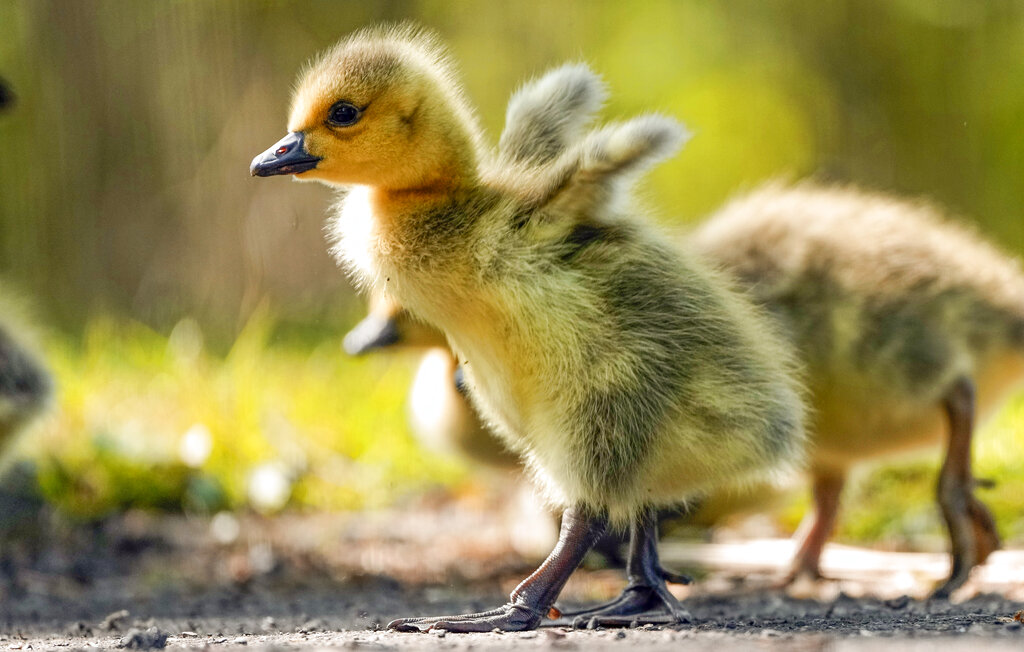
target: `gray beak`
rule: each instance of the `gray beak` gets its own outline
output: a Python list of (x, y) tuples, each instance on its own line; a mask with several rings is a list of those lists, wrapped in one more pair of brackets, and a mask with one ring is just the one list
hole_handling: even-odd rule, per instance
[(287, 135), (261, 154), (254, 158), (250, 166), (250, 175), (263, 177), (277, 175), (301, 173), (315, 168), (321, 159), (308, 153), (304, 146), (304, 132), (292, 132)]

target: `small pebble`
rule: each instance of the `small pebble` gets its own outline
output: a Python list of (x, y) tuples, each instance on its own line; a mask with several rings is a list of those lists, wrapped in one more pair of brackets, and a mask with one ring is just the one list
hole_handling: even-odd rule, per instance
[(130, 616), (130, 612), (127, 610), (119, 610), (106, 616), (98, 625), (99, 629), (106, 631), (118, 630)]
[(298, 633), (304, 633), (302, 634), (325, 629), (326, 625), (320, 618), (313, 618), (305, 621), (297, 630)]
[(125, 636), (120, 639), (118, 647), (124, 648), (145, 650), (158, 649), (163, 649), (166, 645), (167, 640), (169, 635), (154, 626), (144, 630), (134, 628), (128, 631)]
[(891, 609), (900, 610), (906, 608), (910, 601), (910, 597), (908, 595), (904, 595), (897, 598), (886, 600), (884, 602), (885, 606)]
[(246, 645), (249, 643), (248, 642), (247, 638), (243, 637), (236, 637), (232, 642), (232, 644), (239, 645)]

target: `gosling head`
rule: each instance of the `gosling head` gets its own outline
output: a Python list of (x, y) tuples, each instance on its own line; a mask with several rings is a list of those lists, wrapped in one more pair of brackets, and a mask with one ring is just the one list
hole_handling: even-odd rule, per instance
[(254, 159), (249, 170), (254, 177), (288, 174), (304, 180), (313, 179), (337, 186), (366, 185), (391, 190), (415, 190), (454, 185), (474, 176), (482, 149), (480, 133), (475, 118), (454, 79), (453, 69), (437, 40), (428, 32), (407, 26), (363, 30), (348, 37), (313, 61), (301, 76), (293, 98), (288, 125), (289, 134)]

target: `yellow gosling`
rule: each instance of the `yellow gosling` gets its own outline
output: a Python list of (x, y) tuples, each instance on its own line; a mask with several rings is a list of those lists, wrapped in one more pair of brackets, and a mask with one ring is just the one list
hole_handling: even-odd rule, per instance
[(651, 620), (678, 622), (690, 617), (668, 590), (656, 551), (655, 510), (715, 486), (770, 474), (798, 457), (802, 439), (802, 403), (786, 349), (762, 314), (706, 266), (680, 253), (644, 219), (645, 210), (629, 195), (629, 181), (683, 142), (683, 130), (668, 118), (648, 116), (600, 128), (553, 159), (539, 175), (491, 157), (445, 56), (432, 38), (411, 29), (377, 29), (355, 33), (312, 63), (299, 82), (289, 120), (289, 135), (252, 161), (253, 175), (291, 174), (350, 189), (339, 203), (331, 228), (337, 240), (335, 253), (361, 287), (385, 295), (443, 333), (462, 362), (473, 402), (507, 445), (521, 454), (550, 501), (564, 508), (559, 543), (541, 567), (514, 590), (508, 604), (479, 614), (397, 619), (388, 626), (401, 630), (442, 629), (459, 632), (532, 629), (540, 624), (585, 553), (609, 526), (631, 528), (630, 587), (615, 602), (591, 614), (611, 621), (659, 611)]

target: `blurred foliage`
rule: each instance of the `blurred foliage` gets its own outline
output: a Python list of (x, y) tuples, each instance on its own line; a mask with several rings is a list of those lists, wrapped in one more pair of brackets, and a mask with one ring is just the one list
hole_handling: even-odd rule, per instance
[[(61, 393), (52, 417), (23, 445), (40, 463), (40, 481), (51, 499), (75, 514), (94, 517), (128, 505), (207, 510), (245, 505), (254, 472), (284, 480), (292, 504), (339, 508), (377, 506), (435, 483), (461, 482), (463, 470), (419, 451), (406, 432), (401, 408), (410, 374), (408, 360), (384, 356), (355, 361), (340, 355), (340, 332), (356, 321), (361, 306), (325, 251), (321, 223), (331, 193), (323, 187), (247, 178), (247, 162), (283, 133), (292, 82), (303, 62), (350, 30), (380, 21), (414, 20), (438, 31), (449, 45), (493, 143), (500, 131), (508, 96), (522, 81), (566, 60), (586, 60), (606, 78), (611, 92), (607, 119), (656, 109), (687, 122), (695, 137), (680, 155), (656, 171), (647, 187), (654, 207), (672, 225), (696, 220), (736, 192), (771, 178), (813, 176), (937, 200), (979, 224), (982, 231), (1014, 253), (1024, 253), (1024, 184), (1020, 184), (1024, 131), (1024, 4), (1016, 0), (839, 0), (547, 1), (378, 0), (372, 3), (249, 0), (134, 2), (122, 0), (0, 0), (0, 75), (10, 83), (19, 101), (0, 116), (0, 292), (19, 286), (55, 328), (48, 338)], [(931, 460), (870, 473), (850, 490), (841, 535), (851, 540), (932, 537), (941, 530), (931, 499), (935, 464)], [(1008, 535), (1024, 537), (1024, 402), (1018, 400), (979, 439), (979, 473), (999, 479), (999, 488), (986, 493)], [(179, 450), (184, 440), (210, 443), (209, 456), (189, 467)]]
[(89, 324), (81, 341), (58, 340), (49, 347), (60, 390), (59, 406), (22, 444), (23, 452), (39, 460), (40, 484), (48, 499), (75, 516), (94, 518), (128, 506), (206, 512), (228, 507), (263, 506), (250, 494), (268, 479), (253, 475), (259, 469), (271, 469), (271, 491), (284, 490), (281, 502), (267, 506), (272, 510), (284, 504), (332, 509), (371, 508), (389, 504), (404, 495), (438, 484), (452, 485), (465, 476), (457, 464), (421, 452), (404, 428), (404, 391), (411, 377), (400, 355), (355, 360), (342, 355), (340, 337), (325, 336), (312, 343), (277, 326), (264, 309), (256, 312), (225, 356), (207, 351), (196, 322), (184, 319), (166, 337), (138, 323), (98, 319)]
[(122, 0), (6, 0), (0, 3), (0, 71), (19, 97), (15, 107), (0, 117), (0, 139), (11, 154), (0, 158), (0, 273), (32, 293), (57, 323), (76, 331), (93, 314), (125, 315), (158, 328), (169, 328), (185, 314), (196, 316), (212, 340), (229, 342), (265, 298), (294, 319), (336, 321), (356, 304), (324, 248), (321, 227), (329, 191), (280, 179), (254, 181), (247, 177), (248, 160), (283, 134), (292, 83), (303, 62), (350, 30), (381, 21), (413, 20), (436, 30), (448, 44), (493, 142), (500, 131), (509, 94), (524, 80), (566, 60), (586, 60), (607, 79), (611, 93), (607, 119), (658, 109), (685, 121), (696, 135), (685, 151), (655, 172), (650, 188), (659, 213), (671, 220), (694, 221), (735, 192), (775, 177), (816, 175), (909, 195), (926, 195), (963, 213), (1012, 251), (1024, 252), (1020, 145), (1024, 138), (1024, 4), (1014, 0), (951, 2), (944, 0), (720, 0), (621, 2), (481, 1), (454, 6), (442, 0), (343, 3), (320, 1), (126, 2)]

